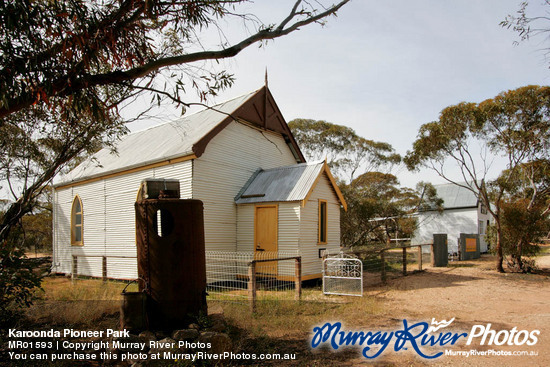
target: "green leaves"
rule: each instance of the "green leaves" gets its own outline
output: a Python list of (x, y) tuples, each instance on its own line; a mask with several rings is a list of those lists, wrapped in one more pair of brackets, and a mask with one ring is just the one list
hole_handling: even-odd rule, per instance
[[(528, 249), (536, 234), (528, 229), (531, 224), (538, 226), (538, 220), (547, 221), (550, 213), (550, 191), (549, 187), (550, 161), (550, 86), (527, 86), (504, 92), (491, 99), (478, 103), (462, 103), (445, 108), (441, 113), (438, 121), (428, 123), (421, 126), (417, 140), (413, 144), (413, 150), (408, 152), (404, 160), (410, 169), (426, 166), (432, 168), (441, 176), (451, 181), (446, 174), (445, 167), (449, 163), (457, 165), (465, 181), (462, 185), (473, 191), (488, 209), (496, 223), (493, 239), (501, 264), (502, 260), (502, 248), (507, 253), (512, 255), (514, 268), (523, 269), (521, 257), (524, 249)], [(496, 179), (487, 180), (487, 168), (491, 163), (492, 157), (500, 156), (506, 160), (506, 168)], [(472, 141), (478, 141), (492, 156), (482, 154), (478, 155), (469, 147)], [(511, 252), (507, 241), (515, 242)], [(497, 264), (497, 269), (502, 272), (502, 266)]]
[(398, 178), (391, 174), (377, 171), (381, 170), (387, 171), (401, 162), (401, 158), (388, 143), (372, 141), (359, 136), (353, 129), (321, 120), (295, 119), (288, 123), (302, 151), (309, 160), (326, 159), (332, 171), (339, 179), (339, 186), (348, 204), (348, 210), (341, 213), (341, 236), (342, 244), (349, 247), (365, 245), (372, 241), (385, 243), (387, 236), (397, 231), (406, 236), (410, 236), (415, 227), (416, 220), (405, 217), (415, 210), (421, 199), (421, 193), (411, 189), (399, 187)]
[(317, 121), (309, 119), (296, 119), (289, 122), (289, 126), (298, 142), (302, 151), (309, 160), (321, 160), (326, 159), (331, 168), (340, 180), (352, 181), (357, 174), (387, 167), (400, 163), (401, 158), (388, 143), (372, 141), (357, 135), (355, 131), (347, 126), (339, 125), (324, 121)]
[(396, 235), (400, 238), (411, 237), (416, 228), (417, 220), (409, 215), (423, 209), (430, 210), (439, 209), (443, 201), (437, 197), (435, 188), (430, 184), (420, 183), (416, 190), (400, 187), (397, 177), (391, 174), (379, 172), (368, 172), (359, 176), (349, 184), (341, 184), (340, 188), (345, 197), (348, 204), (348, 211), (341, 213), (341, 232), (343, 245), (348, 247), (355, 246), (364, 246), (373, 243), (386, 243), (387, 239)]
[(41, 276), (34, 272), (31, 264), (25, 260), (25, 256), (23, 251), (3, 244), (0, 248), (0, 329), (4, 327), (3, 323), (6, 322), (13, 310), (12, 307), (21, 307), (31, 305), (34, 297), (34, 290), (40, 287)]
[[(47, 1), (0, 1), (0, 24), (8, 25), (0, 28), (0, 118), (35, 104), (44, 104), (52, 108), (61, 107), (65, 109), (68, 95), (74, 99), (70, 107), (91, 103), (95, 111), (117, 105), (123, 100), (145, 91), (150, 92), (162, 70), (168, 70), (194, 87), (202, 100), (230, 86), (234, 80), (226, 73), (217, 69), (216, 60), (232, 57), (251, 45), (283, 36), (335, 13), (350, 0), (344, 0), (330, 7), (299, 0), (278, 26), (266, 26), (253, 14), (241, 14), (235, 10), (237, 5), (250, 0), (188, 1), (127, 0), (91, 0), (86, 2), (69, 0)], [(234, 43), (230, 42), (224, 33), (223, 20), (235, 19), (240, 21), (248, 35)], [(219, 36), (219, 44), (208, 51), (204, 37), (208, 29), (214, 29)], [(104, 91), (112, 86), (127, 94), (115, 96)], [(169, 94), (174, 91), (165, 88), (160, 94)], [(203, 77), (212, 80), (201, 84)], [(179, 98), (169, 98), (175, 102)]]
[[(445, 108), (441, 113), (438, 121), (425, 124), (421, 126), (418, 137), (413, 144), (413, 150), (408, 152), (404, 160), (410, 170), (434, 161), (441, 161), (455, 152), (467, 151), (469, 142), (474, 139), (481, 141), (496, 155), (509, 155), (511, 160), (510, 164), (515, 165), (521, 162), (536, 160), (549, 154), (550, 146), (550, 87), (527, 86), (518, 89), (501, 93), (495, 98), (486, 100), (480, 103), (463, 103)], [(464, 160), (461, 164), (471, 164)]]
[(468, 145), (468, 142), (471, 137), (479, 137), (480, 129), (479, 123), (480, 119), (476, 104), (463, 102), (457, 105), (448, 107), (442, 110), (439, 120), (425, 124), (420, 127), (418, 137), (413, 144), (413, 150), (408, 152), (404, 159), (405, 163), (410, 171), (423, 165), (428, 161), (432, 160), (440, 162), (447, 158), (450, 153)]

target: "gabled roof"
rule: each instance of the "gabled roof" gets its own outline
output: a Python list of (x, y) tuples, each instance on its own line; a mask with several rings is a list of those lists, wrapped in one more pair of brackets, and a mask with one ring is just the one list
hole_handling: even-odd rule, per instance
[(343, 206), (347, 211), (347, 204), (328, 168), (326, 162), (322, 161), (320, 162), (306, 163), (264, 170), (260, 169), (254, 173), (235, 198), (235, 203), (240, 204), (268, 202), (300, 201), (304, 205), (322, 174), (326, 174), (336, 195)]
[(478, 206), (478, 200), (475, 194), (471, 191), (463, 187), (450, 183), (448, 184), (434, 185), (434, 187), (437, 191), (437, 194), (439, 198), (443, 199), (443, 208), (446, 209), (471, 208), (474, 208)]
[(188, 116), (184, 116), (177, 120), (124, 136), (115, 146), (115, 152), (108, 148), (104, 148), (82, 163), (66, 175), (55, 179), (54, 186), (58, 187), (126, 171), (144, 169), (151, 165), (163, 162), (170, 163), (184, 157), (191, 159), (200, 157), (211, 140), (228, 125), (235, 120), (250, 123), (260, 128), (277, 132), (281, 134), (295, 155), (297, 162), (306, 162), (291, 132), (267, 87), (261, 89), (225, 102)]

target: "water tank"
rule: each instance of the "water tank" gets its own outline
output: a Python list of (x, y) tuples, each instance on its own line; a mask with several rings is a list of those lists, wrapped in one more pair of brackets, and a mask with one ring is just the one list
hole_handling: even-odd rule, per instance
[(140, 290), (147, 294), (146, 311), (149, 327), (156, 330), (171, 330), (187, 326), (190, 321), (190, 315), (206, 314), (206, 276), (204, 234), (203, 203), (199, 200), (171, 198), (146, 199), (136, 202), (136, 235), (138, 266), (138, 275), (145, 282), (139, 282)]
[(435, 267), (448, 267), (448, 251), (447, 234), (433, 234), (432, 259), (432, 265)]

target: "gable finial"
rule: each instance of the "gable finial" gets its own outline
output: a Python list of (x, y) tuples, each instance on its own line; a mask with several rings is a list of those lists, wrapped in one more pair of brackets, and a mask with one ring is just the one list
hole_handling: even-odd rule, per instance
[(263, 116), (263, 127), (266, 128), (267, 128), (267, 114), (268, 94), (268, 76), (267, 67), (266, 65), (265, 74), (265, 88), (264, 97)]

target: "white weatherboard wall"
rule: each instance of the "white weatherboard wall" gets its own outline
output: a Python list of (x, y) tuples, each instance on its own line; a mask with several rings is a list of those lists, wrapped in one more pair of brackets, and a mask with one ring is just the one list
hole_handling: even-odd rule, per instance
[(237, 252), (249, 252), (254, 251), (254, 234), (255, 212), (255, 204), (244, 204), (242, 205), (237, 205)]
[(72, 251), (70, 245), (70, 213), (73, 197), (71, 189), (67, 189), (63, 190), (55, 190), (53, 197), (53, 260), (54, 270), (59, 272), (70, 273), (71, 267), (71, 253)]
[[(299, 249), (300, 225), (300, 202), (278, 202), (276, 203), (268, 202), (257, 205), (277, 205), (278, 209), (278, 238), (277, 236), (278, 251), (291, 252), (297, 252)], [(237, 252), (249, 252), (254, 251), (254, 242), (255, 204), (241, 204), (237, 206), (238, 217), (237, 238), (238, 245)]]
[[(72, 273), (72, 256), (78, 256), (78, 275), (102, 276), (102, 257), (107, 256), (107, 277), (132, 279), (137, 277), (137, 271), (135, 237), (135, 210), (134, 206), (141, 181), (147, 178), (170, 178), (180, 180), (181, 198), (190, 198), (192, 194), (192, 178), (193, 163), (191, 160), (165, 166), (152, 168), (98, 180), (65, 188), (56, 189), (54, 197), (54, 272)], [(84, 240), (84, 246), (70, 246), (70, 226), (72, 203), (77, 194), (82, 202)]]
[[(481, 212), (481, 205), (479, 205), (477, 210), (478, 216), (478, 232), (480, 236), (480, 252), (487, 252), (489, 249), (488, 243), (485, 240), (485, 236), (487, 229), (487, 227), (488, 223), (492, 221), (492, 217), (486, 210), (485, 214)], [(482, 226), (480, 226), (480, 222), (482, 222)]]
[[(302, 257), (302, 272), (304, 276), (318, 274), (322, 274), (322, 259), (319, 258), (319, 249), (324, 248), (333, 253), (339, 251), (340, 247), (340, 205), (337, 197), (333, 190), (329, 180), (323, 173), (314, 188), (314, 189), (305, 205), (301, 210), (300, 227), (300, 250)], [(319, 200), (327, 200), (327, 243), (318, 245), (319, 215)]]
[(234, 198), (252, 175), (259, 168), (265, 169), (296, 164), (296, 160), (280, 134), (258, 130), (236, 122), (232, 122), (209, 142), (202, 156), (194, 161), (193, 188), (193, 198), (202, 200), (204, 204), (205, 247), (207, 251), (237, 251), (237, 210)]
[[(257, 205), (276, 205), (278, 208), (278, 224), (277, 241), (278, 251), (293, 254), (292, 256), (299, 256), (300, 214), (300, 202), (265, 202)], [(254, 252), (255, 211), (256, 204), (241, 204), (237, 206), (237, 252)], [(282, 263), (278, 265), (281, 269), (286, 265)]]
[(280, 202), (278, 208), (278, 251), (291, 252), (299, 252), (300, 222), (301, 209), (299, 202)]
[(483, 237), (489, 215), (480, 213), (480, 208), (473, 207), (464, 209), (446, 209), (443, 213), (433, 212), (428, 212), (420, 213), (418, 217), (418, 228), (411, 242), (413, 244), (418, 244), (431, 243), (433, 240), (433, 234), (438, 233), (447, 233), (448, 249), (450, 253), (458, 251), (458, 240), (461, 233), (474, 234), (479, 232), (479, 221), (483, 221), (484, 225), (483, 233), (480, 233), (480, 252), (487, 252), (487, 245)]

